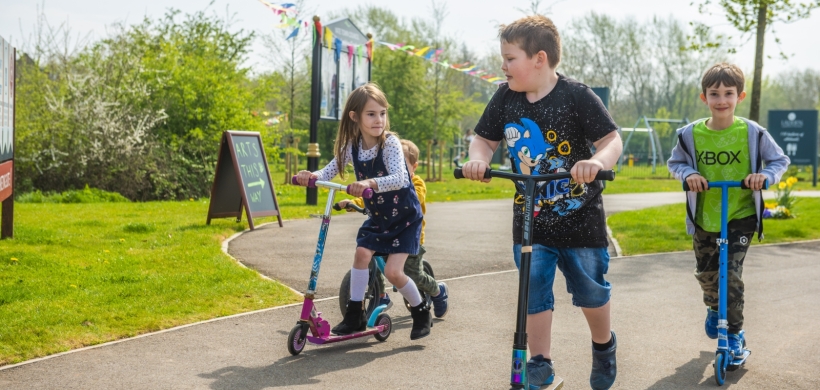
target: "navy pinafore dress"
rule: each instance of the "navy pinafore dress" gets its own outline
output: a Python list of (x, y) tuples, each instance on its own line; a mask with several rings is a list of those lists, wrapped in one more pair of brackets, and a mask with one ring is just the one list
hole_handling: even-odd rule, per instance
[[(414, 254), (418, 253), (421, 228), (423, 216), (418, 198), (412, 183), (408, 186), (397, 190), (379, 193), (374, 193), (372, 199), (364, 199), (368, 217), (359, 230), (357, 237), (357, 245), (383, 254), (402, 253)], [(358, 141), (352, 145), (352, 157), (355, 175), (357, 180), (386, 176), (388, 172), (383, 160), (383, 149), (379, 149), (376, 157), (372, 160), (359, 161)], [(404, 175), (409, 174), (404, 164)]]

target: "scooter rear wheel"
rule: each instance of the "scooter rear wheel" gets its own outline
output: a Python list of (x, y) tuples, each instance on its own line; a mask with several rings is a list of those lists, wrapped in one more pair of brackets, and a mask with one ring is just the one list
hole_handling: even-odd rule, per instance
[(383, 325), (385, 326), (383, 331), (378, 333), (374, 334), (374, 337), (379, 341), (385, 341), (390, 335), (392, 331), (392, 320), (390, 316), (386, 313), (382, 313), (377, 317), (375, 326)]

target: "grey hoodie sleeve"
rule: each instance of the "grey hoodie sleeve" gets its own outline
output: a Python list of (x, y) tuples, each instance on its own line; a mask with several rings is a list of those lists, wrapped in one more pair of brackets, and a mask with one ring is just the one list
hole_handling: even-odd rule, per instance
[(695, 144), (687, 145), (681, 145), (681, 141), (686, 142), (687, 137), (686, 129), (692, 127), (692, 123), (690, 125), (678, 131), (678, 142), (671, 152), (670, 158), (667, 162), (667, 166), (670, 173), (677, 179), (683, 181), (690, 175), (695, 174), (699, 174), (693, 161), (690, 155), (692, 151), (688, 153), (683, 149), (686, 148), (693, 149)]
[(790, 160), (788, 156), (784, 154), (782, 150), (768, 131), (762, 131), (759, 148), (760, 148), (761, 157), (765, 166), (760, 172), (768, 178), (768, 185), (772, 186), (778, 183), (790, 164)]

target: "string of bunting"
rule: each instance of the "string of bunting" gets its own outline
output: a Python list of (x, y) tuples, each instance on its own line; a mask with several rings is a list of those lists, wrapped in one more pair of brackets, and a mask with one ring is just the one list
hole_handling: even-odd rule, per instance
[[(352, 65), (353, 57), (358, 61), (364, 57), (367, 61), (372, 61), (374, 40), (372, 38), (365, 44), (355, 45), (349, 44), (336, 37), (329, 28), (323, 26), (319, 20), (314, 20), (314, 29), (312, 29), (313, 41), (314, 45), (317, 39), (323, 39), (323, 45), (334, 52), (334, 58), (337, 63), (341, 58), (341, 53), (343, 48), (347, 53), (348, 65)], [(308, 21), (297, 19), (296, 15), (298, 14), (295, 4), (289, 3), (270, 3), (264, 0), (258, 0), (264, 5), (273, 11), (276, 15), (280, 16), (280, 24), (275, 28), (294, 28), (286, 38), (288, 40), (297, 36), (301, 30), (306, 30), (309, 25)]]
[(415, 46), (401, 43), (396, 44), (379, 41), (378, 43), (387, 47), (394, 51), (402, 51), (409, 55), (419, 57), (436, 64), (447, 68), (459, 71), (468, 75), (496, 85), (507, 82), (505, 78), (481, 69), (476, 65), (470, 62), (466, 62), (459, 64), (451, 64), (446, 61), (439, 58), (443, 50), (439, 48), (432, 51), (430, 46), (416, 49)]
[[(419, 57), (443, 67), (459, 71), (468, 75), (496, 85), (506, 82), (505, 78), (479, 68), (474, 64), (468, 61), (460, 64), (451, 64), (439, 58), (444, 49), (437, 49), (431, 50), (430, 46), (417, 49), (413, 46), (401, 43), (395, 44), (380, 41), (376, 42), (387, 47), (394, 51), (402, 51), (409, 55)], [(330, 29), (322, 26), (321, 22), (315, 18), (314, 27), (311, 31), (314, 45), (317, 39), (322, 39), (323, 46), (334, 52), (334, 61), (340, 62), (342, 50), (346, 48), (348, 65), (352, 65), (354, 57), (358, 61), (364, 57), (368, 62), (373, 60), (375, 42), (372, 38), (366, 43), (362, 45), (351, 45), (334, 36)], [(309, 21), (297, 19), (298, 11), (294, 3), (271, 3), (264, 0), (258, 0), (280, 17), (280, 24), (275, 28), (294, 28), (286, 38), (288, 40), (297, 36), (301, 30), (306, 32), (309, 25)]]

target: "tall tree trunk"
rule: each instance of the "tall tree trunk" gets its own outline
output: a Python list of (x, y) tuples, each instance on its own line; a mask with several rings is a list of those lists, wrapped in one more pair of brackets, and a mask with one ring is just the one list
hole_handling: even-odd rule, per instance
[(756, 44), (755, 63), (752, 89), (751, 106), (750, 108), (749, 119), (759, 122), (762, 76), (763, 60), (764, 42), (767, 18), (766, 19), (768, 2), (764, 1), (759, 1), (759, 5), (757, 23)]

